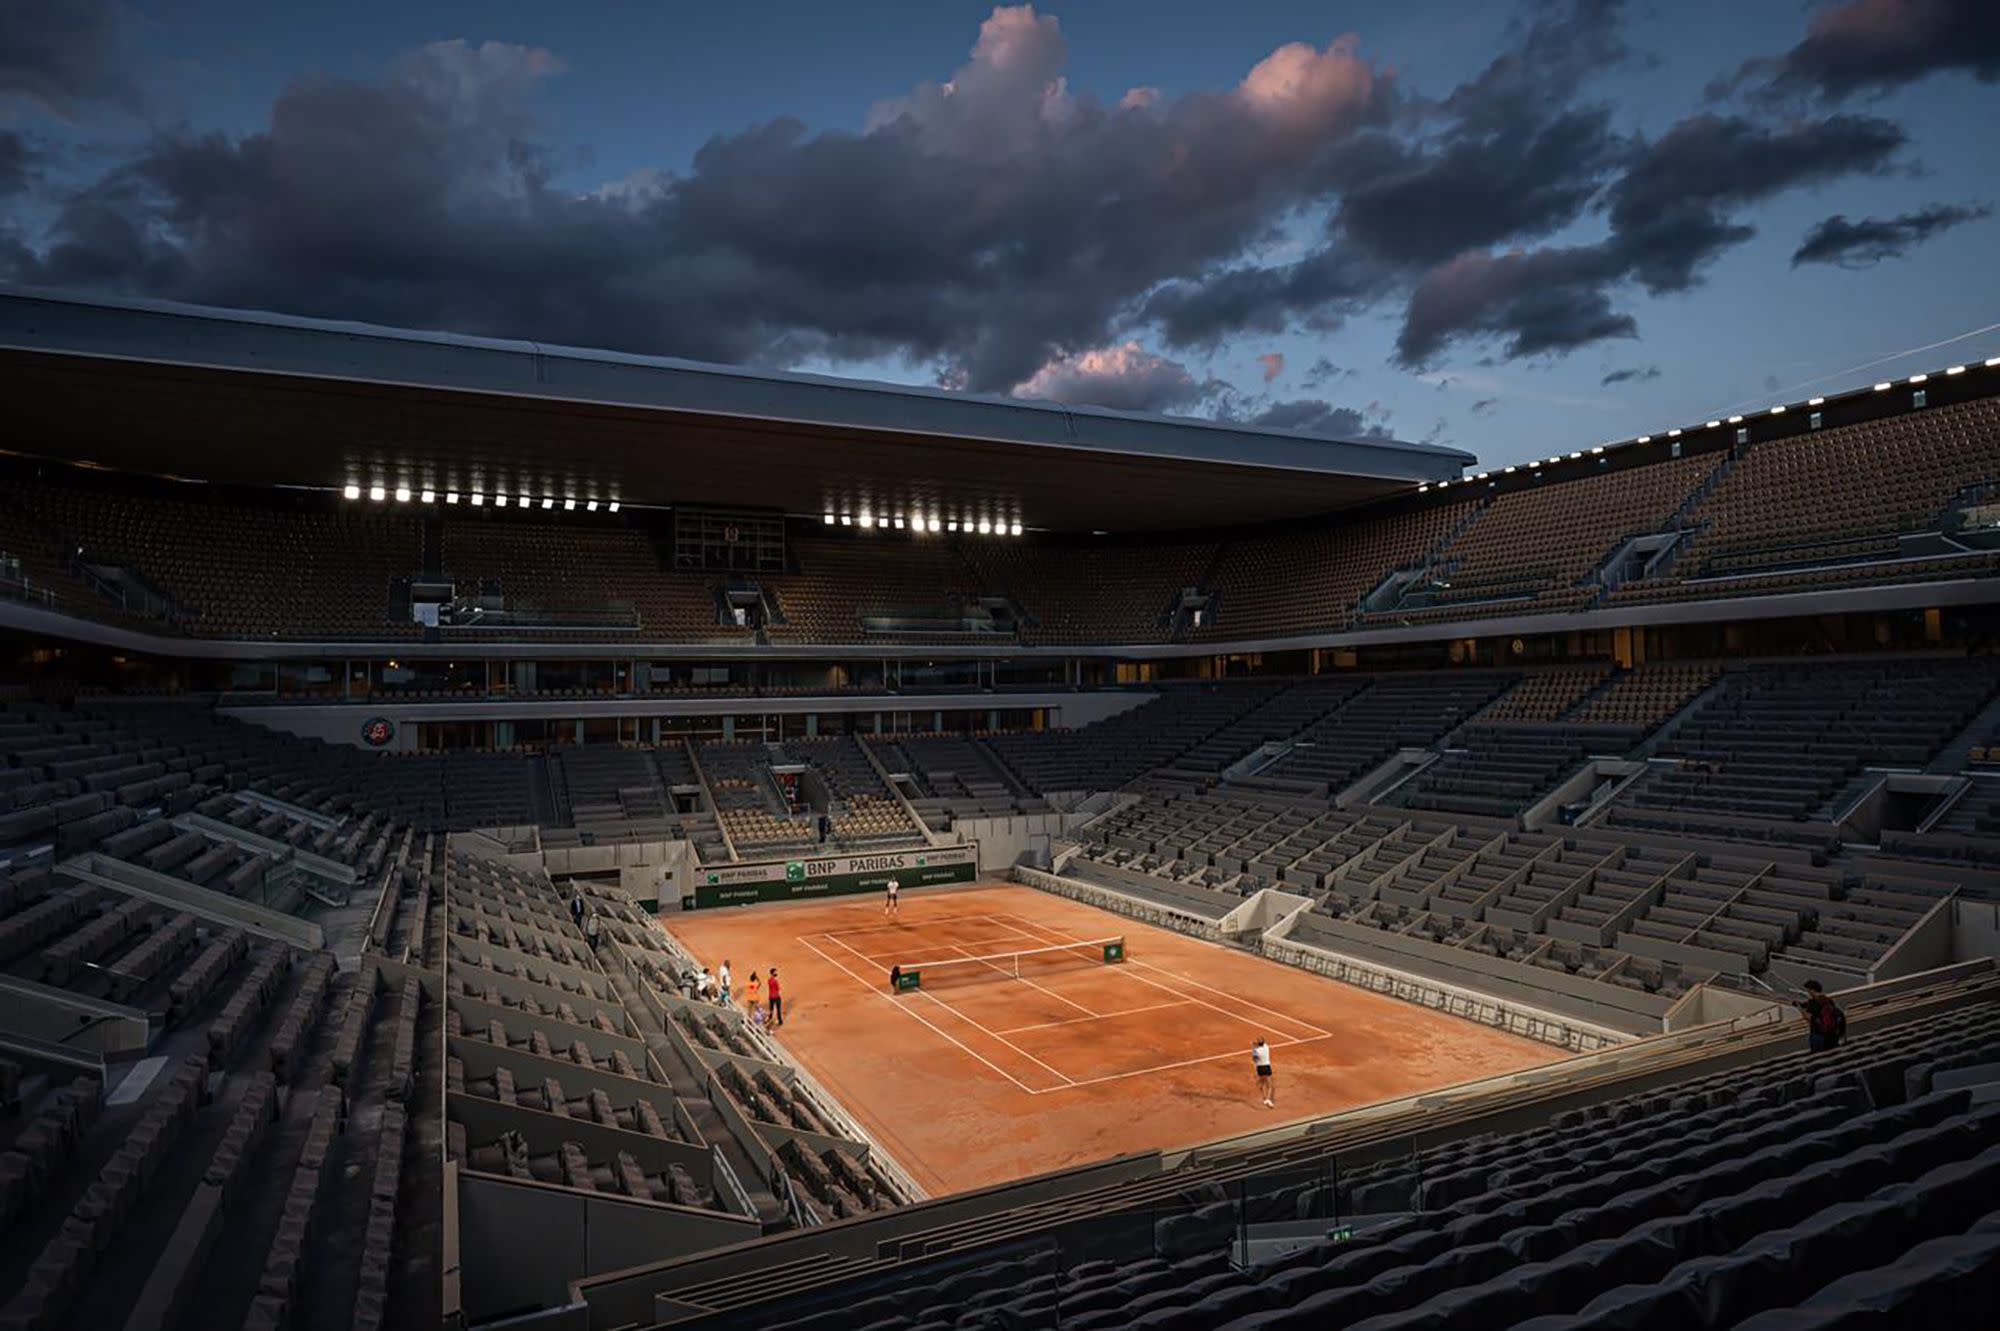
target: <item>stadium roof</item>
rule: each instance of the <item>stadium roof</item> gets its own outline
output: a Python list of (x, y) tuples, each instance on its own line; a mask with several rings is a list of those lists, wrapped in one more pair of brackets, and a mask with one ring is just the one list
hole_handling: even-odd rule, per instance
[(778, 507), (795, 514), (924, 512), (1007, 519), (1054, 530), (1150, 530), (1252, 523), (1325, 513), (1460, 474), (1475, 458), (1456, 449), (1383, 440), (1342, 440), (1234, 424), (1116, 412), (811, 375), (784, 374), (661, 358), (165, 303), (0, 287), (0, 352), (20, 451), (123, 470), (221, 483), (339, 488), (351, 484), (667, 504)]

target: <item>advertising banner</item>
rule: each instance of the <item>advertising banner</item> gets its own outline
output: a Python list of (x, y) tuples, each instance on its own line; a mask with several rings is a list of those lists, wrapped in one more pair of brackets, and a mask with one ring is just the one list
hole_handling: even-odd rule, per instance
[(930, 847), (872, 854), (846, 855), (703, 867), (696, 869), (694, 893), (683, 897), (684, 910), (883, 891), (888, 880), (895, 877), (902, 889), (977, 881), (978, 857), (976, 844), (941, 848)]

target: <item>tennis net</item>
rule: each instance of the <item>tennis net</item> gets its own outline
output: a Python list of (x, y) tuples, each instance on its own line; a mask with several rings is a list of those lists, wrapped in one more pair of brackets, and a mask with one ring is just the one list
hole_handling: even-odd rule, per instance
[(1123, 935), (984, 955), (941, 956), (901, 963), (891, 968), (895, 988), (900, 991), (1006, 979), (1031, 981), (1042, 976), (1076, 968), (1123, 962), (1126, 955)]

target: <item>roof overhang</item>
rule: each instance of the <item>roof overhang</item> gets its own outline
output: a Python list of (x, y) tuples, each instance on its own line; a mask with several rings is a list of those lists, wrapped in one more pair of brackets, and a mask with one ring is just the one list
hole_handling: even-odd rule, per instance
[(218, 483), (336, 488), (353, 484), (621, 500), (628, 505), (692, 504), (776, 508), (792, 513), (991, 513), (1050, 530), (1153, 530), (1240, 525), (1328, 513), (1458, 475), (1475, 459), (1458, 449), (1374, 439), (1346, 441), (1210, 421), (1123, 413), (810, 375), (782, 374), (658, 358), (147, 301), (102, 299), (0, 287), (0, 351), (18, 451), (128, 471)]

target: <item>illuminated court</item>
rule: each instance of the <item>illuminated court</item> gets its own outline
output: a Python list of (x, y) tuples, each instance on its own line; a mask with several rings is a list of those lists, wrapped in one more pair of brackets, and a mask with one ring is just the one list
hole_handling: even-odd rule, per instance
[[(740, 990), (752, 973), (779, 967), (788, 1019), (778, 1039), (933, 1194), (964, 1190), (1138, 1150), (1175, 1148), (1557, 1060), (1552, 1048), (1018, 885), (905, 894), (897, 921), (887, 921), (878, 897), (673, 914), (662, 922), (711, 970), (727, 958)], [(1260, 1107), (1248, 1051), (1259, 1035), (1271, 1044), (1277, 1075), (1277, 1109)], [(921, 988), (891, 994), (889, 967), (921, 970)], [(1074, 946), (1123, 938), (1125, 959), (1107, 963), (1100, 946)]]

